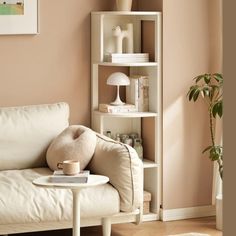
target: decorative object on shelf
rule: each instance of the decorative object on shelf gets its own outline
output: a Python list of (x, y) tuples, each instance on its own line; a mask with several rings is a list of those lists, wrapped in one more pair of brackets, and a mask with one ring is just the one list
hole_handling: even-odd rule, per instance
[(99, 104), (99, 110), (100, 112), (109, 113), (122, 113), (133, 112), (137, 112), (137, 110), (136, 106), (132, 104), (116, 105), (116, 106), (108, 104)]
[(149, 192), (144, 190), (143, 193), (143, 214), (147, 214), (150, 213), (150, 209), (151, 193)]
[(0, 5), (0, 35), (6, 35), (27, 34), (37, 34), (38, 32), (38, 1), (36, 0), (25, 0), (11, 1), (7, 0), (3, 2), (1, 0)]
[(130, 136), (128, 134), (127, 136), (123, 141), (123, 143), (128, 145), (132, 147), (133, 147), (133, 142), (132, 138), (128, 137)]
[(119, 86), (126, 86), (130, 84), (130, 82), (129, 77), (125, 74), (120, 72), (116, 72), (114, 73), (113, 73), (109, 76), (107, 80), (107, 84), (110, 85), (117, 86), (117, 95), (115, 101), (111, 103), (111, 105), (115, 105), (115, 106), (119, 105), (123, 105), (126, 104), (122, 102), (119, 95)]
[[(114, 140), (121, 142), (128, 145), (132, 147), (134, 147), (135, 142), (136, 138), (141, 145), (141, 139), (139, 139), (139, 135), (136, 133), (127, 134), (123, 134), (117, 133), (115, 137), (114, 136)], [(112, 138), (111, 131), (106, 131), (106, 136), (110, 137), (111, 138)], [(137, 145), (138, 148), (141, 148), (139, 147), (141, 146)], [(139, 155), (141, 156), (144, 154)], [(139, 153), (141, 153), (140, 150)], [(142, 149), (142, 144), (141, 147)]]
[(117, 63), (140, 63), (149, 62), (149, 54), (147, 53), (109, 53), (111, 54), (106, 55), (106, 59), (108, 62)]
[(139, 139), (135, 139), (134, 146), (133, 146), (137, 153), (140, 159), (143, 160), (143, 148), (141, 143), (141, 139), (137, 138)]
[(122, 55), (123, 49), (123, 43), (125, 38), (126, 40), (126, 52), (129, 53), (133, 53), (133, 25), (132, 23), (128, 23), (127, 25), (126, 23), (126, 29), (124, 30), (122, 30), (120, 26), (116, 26), (116, 27), (112, 29), (112, 35), (115, 37), (116, 41), (115, 40), (116, 46), (116, 53), (121, 53)]
[(115, 140), (119, 142), (121, 142), (120, 134), (118, 132), (115, 137)]
[(132, 138), (133, 142), (133, 146), (135, 142), (135, 139), (139, 138), (139, 137), (138, 133), (133, 133), (129, 134), (129, 137)]
[(131, 76), (130, 77), (130, 86), (127, 86), (126, 89), (126, 99), (127, 103), (134, 104), (138, 111), (141, 112), (145, 112), (149, 111), (149, 81), (147, 76), (137, 75), (133, 75)]
[(116, 0), (117, 11), (131, 11), (132, 7), (132, 0)]
[[(216, 144), (215, 129), (215, 123), (217, 118), (221, 118), (223, 115), (223, 78), (222, 74), (215, 73), (213, 74), (203, 74), (198, 76), (194, 78), (195, 84), (191, 86), (187, 95), (190, 101), (197, 101), (200, 96), (206, 103), (208, 109), (211, 139), (211, 145), (206, 148), (202, 153), (208, 152), (210, 160), (218, 162), (219, 174), (223, 181), (223, 149), (222, 145)], [(222, 215), (223, 211), (222, 206), (222, 194), (219, 194), (216, 198), (216, 204), (218, 204), (216, 207), (216, 228), (222, 231)]]
[(121, 142), (124, 143), (125, 139), (126, 139), (130, 136), (127, 134), (121, 134)]
[(106, 131), (106, 136), (110, 138), (112, 138), (111, 131)]

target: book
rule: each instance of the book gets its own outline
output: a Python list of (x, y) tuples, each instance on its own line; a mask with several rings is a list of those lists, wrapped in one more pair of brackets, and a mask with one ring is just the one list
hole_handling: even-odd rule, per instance
[(109, 53), (108, 55), (115, 58), (116, 57), (127, 57), (125, 58), (130, 57), (130, 58), (137, 57), (147, 57), (150, 55), (147, 53)]
[(149, 54), (147, 53), (112, 53), (107, 56), (107, 58), (108, 62), (119, 63), (126, 63), (145, 62), (149, 62)]
[(99, 110), (100, 112), (109, 113), (122, 113), (133, 112), (137, 112), (137, 109), (135, 105), (131, 104), (118, 105), (118, 106), (107, 104), (99, 104)]
[(65, 175), (62, 170), (56, 170), (51, 177), (50, 175), (50, 181), (54, 183), (87, 183), (90, 172), (89, 170), (84, 170), (79, 173), (75, 175)]
[(134, 104), (138, 112), (145, 112), (149, 111), (149, 83), (148, 78), (147, 76), (137, 75), (133, 75), (131, 76), (130, 77), (130, 85), (128, 86), (126, 86), (126, 101), (131, 104)]

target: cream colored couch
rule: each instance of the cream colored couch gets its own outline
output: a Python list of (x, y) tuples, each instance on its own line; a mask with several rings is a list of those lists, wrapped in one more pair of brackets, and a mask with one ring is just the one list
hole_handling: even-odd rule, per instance
[[(46, 188), (41, 188), (32, 184), (33, 180), (38, 177), (52, 174), (51, 170), (47, 166), (45, 157), (47, 148), (54, 138), (68, 126), (69, 110), (69, 106), (65, 103), (6, 108), (0, 108), (0, 234), (7, 234), (68, 228), (72, 227), (72, 194), (69, 190)], [(134, 222), (140, 220), (141, 215), (139, 210), (142, 205), (143, 173), (142, 164), (134, 150), (128, 146), (116, 142), (102, 135), (97, 134), (97, 143), (94, 155), (88, 167), (91, 172), (108, 176), (111, 179), (109, 183), (101, 186), (85, 189), (81, 193), (81, 226), (101, 225), (106, 223), (106, 227), (111, 223)], [(104, 235), (109, 235), (109, 228)]]

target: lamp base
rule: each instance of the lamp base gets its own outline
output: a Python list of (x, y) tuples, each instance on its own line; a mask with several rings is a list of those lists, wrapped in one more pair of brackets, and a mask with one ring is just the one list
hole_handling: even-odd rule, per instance
[(117, 95), (115, 101), (114, 101), (111, 103), (109, 104), (116, 106), (124, 105), (125, 103), (121, 101), (119, 94), (119, 85), (117, 85)]
[(110, 103), (110, 105), (116, 106), (125, 105), (125, 103), (123, 102), (119, 102), (113, 101), (115, 102)]

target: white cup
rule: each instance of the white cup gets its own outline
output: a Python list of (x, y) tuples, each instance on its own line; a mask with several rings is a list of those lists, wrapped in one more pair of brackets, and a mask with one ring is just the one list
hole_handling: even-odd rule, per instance
[(75, 160), (66, 160), (62, 162), (59, 162), (57, 165), (58, 170), (59, 169), (62, 169), (64, 174), (67, 175), (75, 175), (79, 173), (80, 171), (80, 162)]

